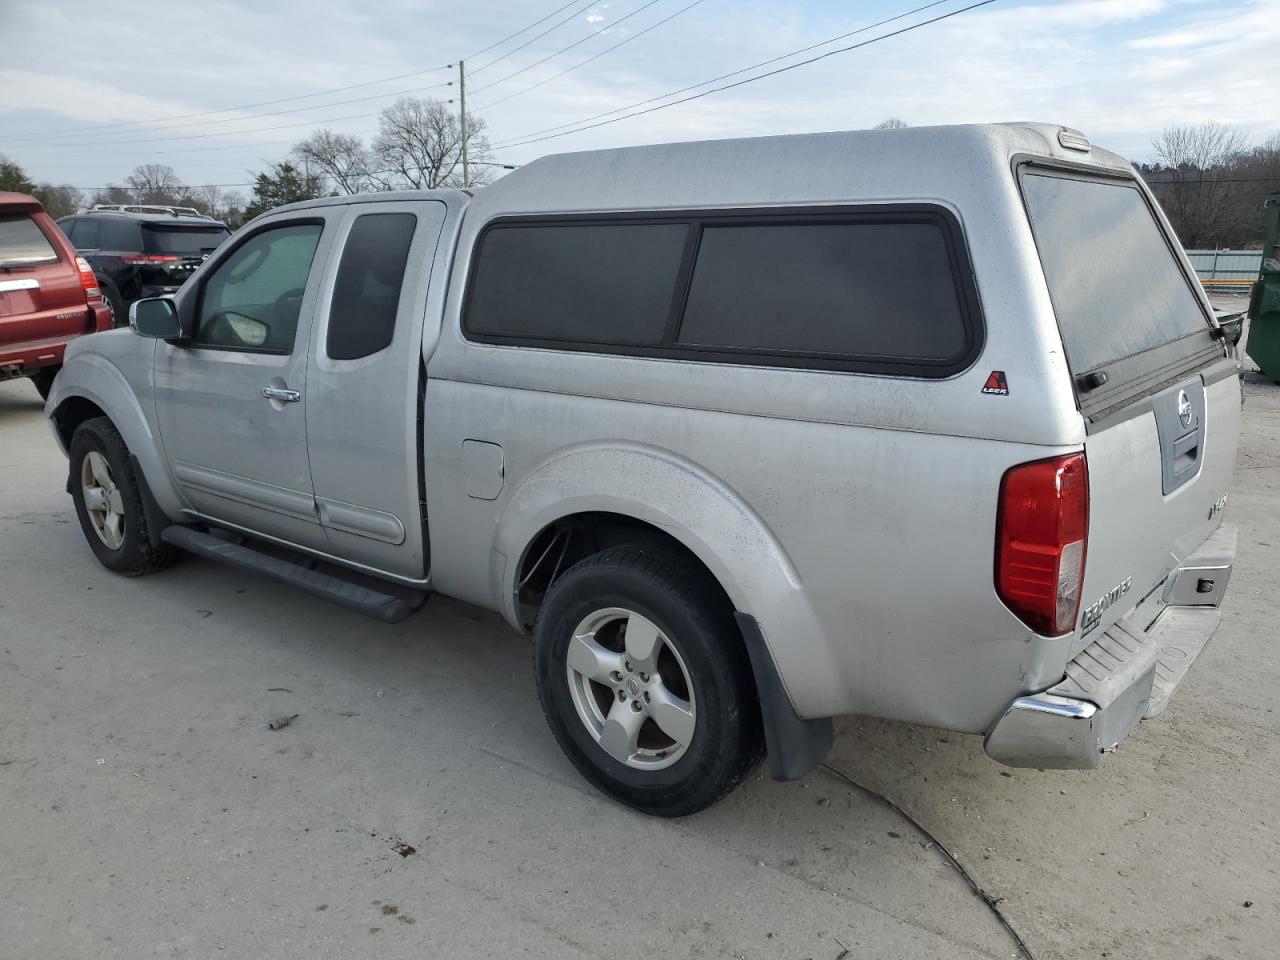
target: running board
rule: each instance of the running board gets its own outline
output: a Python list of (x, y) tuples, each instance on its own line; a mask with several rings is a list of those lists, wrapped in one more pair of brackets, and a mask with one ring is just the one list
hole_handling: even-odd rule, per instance
[(428, 594), (415, 592), (411, 598), (397, 596), (351, 582), (288, 560), (181, 525), (170, 525), (160, 533), (164, 542), (193, 554), (276, 579), (355, 611), (388, 623), (400, 622), (416, 611), (426, 602)]

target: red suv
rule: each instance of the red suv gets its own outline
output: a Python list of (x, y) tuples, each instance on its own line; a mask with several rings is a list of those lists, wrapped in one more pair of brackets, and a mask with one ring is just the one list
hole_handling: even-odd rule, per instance
[(112, 310), (103, 300), (94, 273), (34, 197), (18, 193), (0, 192), (0, 380), (24, 376), (32, 379), (41, 395), (46, 396), (61, 365), (66, 344), (76, 336), (112, 328)]

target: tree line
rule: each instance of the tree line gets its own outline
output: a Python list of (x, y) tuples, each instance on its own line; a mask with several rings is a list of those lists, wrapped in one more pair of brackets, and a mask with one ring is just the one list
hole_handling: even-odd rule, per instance
[[(0, 155), (0, 189), (35, 195), (55, 219), (97, 203), (189, 206), (236, 226), (275, 206), (319, 197), (364, 192), (463, 186), (462, 156), (463, 123), (447, 104), (439, 100), (402, 97), (380, 113), (378, 134), (367, 145), (357, 136), (323, 129), (294, 145), (287, 157), (248, 174), (252, 179), (250, 196), (215, 185), (188, 186), (169, 165), (151, 163), (139, 165), (121, 184), (109, 184), (88, 193), (72, 185), (33, 181), (21, 167)], [(468, 113), (466, 125), (468, 168), (465, 186), (479, 186), (491, 179), (491, 152), (484, 120)]]
[[(32, 182), (21, 168), (0, 156), (0, 189), (35, 194), (55, 218), (94, 203), (146, 203), (191, 206), (235, 226), (275, 206), (318, 197), (376, 191), (463, 186), (462, 159), (463, 123), (444, 101), (404, 96), (380, 113), (378, 133), (367, 143), (355, 135), (320, 129), (293, 146), (285, 158), (249, 175), (252, 179), (250, 196), (216, 186), (186, 186), (171, 167), (160, 164), (141, 164), (120, 184), (107, 185), (88, 196), (74, 186)], [(1152, 160), (1137, 164), (1185, 248), (1252, 248), (1262, 245), (1262, 204), (1268, 194), (1280, 191), (1280, 133), (1255, 146), (1237, 129), (1212, 121), (1197, 125), (1168, 127), (1152, 144)], [(466, 123), (467, 153), (470, 164), (465, 186), (479, 186), (490, 180), (494, 163), (484, 121), (469, 114)], [(896, 117), (877, 123), (876, 129), (897, 129), (908, 125)]]
[(1150, 186), (1183, 245), (1188, 249), (1217, 248), (1257, 248), (1264, 242), (1262, 204), (1270, 193), (1280, 192), (1280, 132), (1253, 146), (1241, 131), (1212, 121), (1197, 125), (1168, 127), (1152, 144), (1155, 162), (1137, 165), (1140, 172)]

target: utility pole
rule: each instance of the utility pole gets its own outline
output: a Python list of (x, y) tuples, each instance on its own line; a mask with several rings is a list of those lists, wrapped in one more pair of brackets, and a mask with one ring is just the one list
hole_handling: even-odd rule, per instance
[(460, 114), (461, 154), (463, 173), (463, 184), (464, 188), (469, 186), (468, 152), (468, 141), (467, 118), (465, 102), (465, 72), (464, 61), (459, 60)]

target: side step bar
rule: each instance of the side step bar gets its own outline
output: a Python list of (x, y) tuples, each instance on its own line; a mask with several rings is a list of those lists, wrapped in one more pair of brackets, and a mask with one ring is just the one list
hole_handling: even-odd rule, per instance
[(410, 598), (397, 596), (351, 582), (302, 565), (185, 526), (169, 525), (160, 534), (164, 542), (188, 552), (279, 580), (355, 611), (388, 623), (401, 622), (427, 602), (427, 593), (416, 593)]

